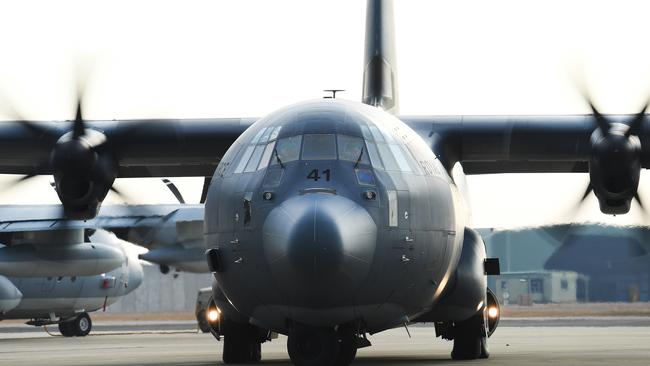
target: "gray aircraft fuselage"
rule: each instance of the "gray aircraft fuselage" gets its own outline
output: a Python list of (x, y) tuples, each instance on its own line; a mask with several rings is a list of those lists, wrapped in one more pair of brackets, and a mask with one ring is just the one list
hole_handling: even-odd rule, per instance
[[(286, 333), (291, 323), (326, 327), (361, 320), (368, 332), (373, 333), (405, 323), (431, 310), (441, 297), (459, 261), (467, 218), (463, 195), (431, 149), (417, 133), (391, 114), (371, 106), (337, 99), (323, 99), (296, 104), (271, 114), (252, 125), (231, 147), (221, 161), (213, 178), (205, 209), (206, 246), (219, 249), (222, 269), (215, 273), (219, 287), (239, 313), (258, 326)], [(477, 301), (473, 311), (483, 305)]]
[[(0, 272), (0, 320), (9, 319), (30, 319), (55, 320), (71, 317), (78, 313), (95, 311), (112, 304), (125, 295), (138, 288), (143, 279), (143, 271), (137, 255), (128, 252), (120, 240), (111, 234), (98, 230), (92, 237), (92, 241), (109, 245), (122, 252), (125, 259), (120, 266), (103, 274), (88, 276), (4, 276)], [(54, 261), (49, 265), (54, 265)]]

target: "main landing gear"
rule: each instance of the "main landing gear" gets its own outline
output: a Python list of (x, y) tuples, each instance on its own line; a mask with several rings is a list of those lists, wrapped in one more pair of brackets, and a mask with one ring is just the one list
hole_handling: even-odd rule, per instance
[(60, 333), (65, 337), (71, 337), (75, 336), (79, 337), (83, 337), (89, 334), (92, 328), (92, 322), (88, 314), (84, 312), (79, 314), (74, 318), (61, 321), (58, 325)]
[(475, 315), (469, 319), (454, 324), (453, 327), (454, 342), (451, 356), (453, 360), (462, 360), (485, 359), (489, 358), (489, 352), (487, 342), (488, 335), (487, 322), (485, 311), (481, 310)]
[(289, 335), (288, 342), (288, 353), (294, 365), (299, 366), (327, 366), (331, 365), (342, 366), (347, 366), (353, 361), (356, 355), (359, 343), (357, 333), (354, 327), (346, 325), (337, 328), (339, 329), (298, 326), (294, 327)]
[(259, 328), (250, 324), (238, 323), (224, 318), (221, 322), (221, 330), (224, 337), (223, 352), (222, 356), (224, 363), (228, 364), (241, 363), (255, 363), (261, 361), (261, 343), (266, 340), (266, 334)]

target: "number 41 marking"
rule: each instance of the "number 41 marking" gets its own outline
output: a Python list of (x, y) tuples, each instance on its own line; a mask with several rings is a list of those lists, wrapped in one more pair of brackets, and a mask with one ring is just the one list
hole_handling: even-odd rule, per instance
[[(308, 174), (307, 179), (311, 179), (315, 181), (319, 181), (323, 177), (319, 174), (319, 170), (318, 169), (314, 169)], [(327, 169), (322, 171), (322, 175), (323, 174), (326, 181), (330, 181), (331, 177), (331, 173), (330, 169)]]

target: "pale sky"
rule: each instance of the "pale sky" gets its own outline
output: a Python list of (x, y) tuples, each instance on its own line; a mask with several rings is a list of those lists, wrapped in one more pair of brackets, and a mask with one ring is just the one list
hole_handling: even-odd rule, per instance
[[(262, 116), (276, 109), (301, 100), (321, 97), (325, 88), (347, 89), (341, 97), (360, 101), (365, 0), (300, 0), (124, 1), (0, 1), (0, 33), (3, 41), (0, 62), (0, 114), (10, 118), (1, 107), (10, 100), (27, 119), (72, 119), (75, 79), (86, 78), (85, 118), (92, 119)], [(650, 59), (647, 24), (649, 1), (458, 1), (398, 0), (396, 6), (399, 81), (402, 114), (584, 114), (587, 110), (576, 89), (576, 79), (584, 79), (604, 113), (632, 113), (650, 94)], [(630, 215), (613, 218), (600, 214), (593, 195), (579, 212), (570, 214), (588, 181), (586, 174), (512, 175), (468, 177), (475, 226), (513, 227), (571, 220), (586, 220), (626, 224), (642, 223), (636, 209)], [(54, 203), (59, 202), (45, 177), (0, 194), (0, 203)], [(175, 202), (161, 182), (131, 179), (118, 181), (119, 188), (133, 193), (142, 203)], [(175, 179), (188, 201), (198, 201), (201, 179)], [(650, 175), (642, 174), (640, 194), (650, 202)]]

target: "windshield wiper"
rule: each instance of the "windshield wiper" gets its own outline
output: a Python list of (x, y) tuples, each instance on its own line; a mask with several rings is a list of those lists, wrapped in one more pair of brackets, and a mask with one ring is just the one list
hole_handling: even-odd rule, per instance
[(281, 160), (278, 153), (276, 148), (274, 148), (273, 152), (277, 161), (283, 170), (285, 168), (284, 165)]
[(364, 149), (366, 147), (362, 147), (362, 148), (358, 157), (355, 163), (354, 168), (356, 169), (358, 166), (362, 158)]

